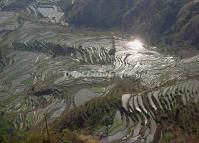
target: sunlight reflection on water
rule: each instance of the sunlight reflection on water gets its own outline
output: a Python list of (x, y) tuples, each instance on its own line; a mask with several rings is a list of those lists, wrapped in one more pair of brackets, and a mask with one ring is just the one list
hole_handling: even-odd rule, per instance
[(131, 49), (135, 51), (140, 51), (145, 49), (144, 46), (144, 45), (140, 40), (136, 39), (132, 41), (129, 41), (126, 45), (126, 47)]

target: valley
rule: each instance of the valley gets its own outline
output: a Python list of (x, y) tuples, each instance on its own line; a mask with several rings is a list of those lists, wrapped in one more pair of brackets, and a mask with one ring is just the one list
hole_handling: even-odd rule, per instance
[[(173, 130), (175, 129), (184, 134), (189, 135), (183, 141), (187, 142), (191, 138), (197, 140), (199, 131), (198, 116), (199, 82), (199, 60), (198, 43), (194, 40), (186, 46), (182, 43), (182, 47), (170, 44), (169, 45), (157, 43), (144, 36), (140, 39), (140, 35), (135, 32), (126, 32), (120, 29), (94, 28), (102, 25), (105, 23), (97, 23), (91, 24), (96, 20), (91, 18), (90, 24), (84, 23), (79, 15), (76, 17), (78, 10), (84, 11), (86, 6), (88, 9), (96, 0), (92, 3), (88, 0), (83, 3), (82, 0), (68, 0), (64, 2), (61, 0), (0, 0), (0, 8), (0, 121), (0, 142), (11, 143), (42, 143), (46, 141), (48, 143), (61, 143), (65, 142), (80, 143), (88, 143), (92, 142), (107, 143), (148, 143), (155, 142), (168, 143), (175, 138), (166, 139), (166, 133), (171, 131), (171, 136), (174, 135)], [(127, 17), (137, 10), (128, 8)], [(77, 18), (76, 21), (71, 21), (70, 16), (72, 15)], [(87, 11), (85, 14), (83, 18), (87, 18)], [(82, 3), (82, 10), (78, 6)], [(117, 8), (117, 1), (114, 6)], [(172, 130), (167, 131), (168, 127)], [(111, 16), (117, 20), (117, 17)], [(105, 25), (113, 27), (106, 23)], [(103, 1), (100, 5), (104, 5)], [(191, 44), (192, 48), (188, 48)], [(81, 27), (83, 25), (87, 27)]]

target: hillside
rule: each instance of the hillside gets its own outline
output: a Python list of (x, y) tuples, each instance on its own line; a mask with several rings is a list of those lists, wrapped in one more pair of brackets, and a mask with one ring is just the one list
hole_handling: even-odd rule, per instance
[(199, 2), (196, 0), (158, 0), (99, 0), (76, 0), (73, 5), (66, 4), (65, 14), (69, 22), (74, 25), (79, 26), (99, 28), (109, 28), (118, 27), (130, 33), (141, 37), (145, 39), (148, 39), (153, 42), (162, 42), (170, 45), (187, 46), (193, 46), (198, 48), (198, 41), (199, 33), (198, 29), (199, 25), (199, 14), (198, 16)]
[(198, 15), (199, 5), (198, 1), (188, 0), (0, 0), (0, 143), (130, 143), (198, 143), (199, 135), (199, 57), (198, 34), (199, 30)]

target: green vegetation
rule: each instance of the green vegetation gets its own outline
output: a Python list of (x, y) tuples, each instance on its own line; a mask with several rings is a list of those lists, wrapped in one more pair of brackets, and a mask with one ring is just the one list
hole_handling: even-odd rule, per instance
[(0, 44), (0, 56), (4, 56), (7, 52), (7, 46), (1, 43)]
[(1, 71), (8, 61), (6, 57), (5, 56), (7, 52), (7, 46), (1, 43), (0, 44), (0, 73)]
[(1, 112), (0, 115), (0, 143), (21, 143), (22, 141), (23, 139), (24, 141), (25, 135), (22, 131), (15, 129), (13, 125), (12, 124), (11, 119), (12, 121), (12, 115), (5, 115), (5, 113)]
[(159, 113), (158, 120), (161, 124), (163, 129), (162, 136), (160, 142), (163, 143), (169, 143), (173, 142), (180, 143), (193, 142), (197, 142), (197, 140), (199, 132), (199, 124), (198, 120), (199, 116), (198, 111), (198, 104), (191, 102), (185, 107), (183, 105), (181, 98), (177, 99), (181, 101), (180, 103), (175, 106), (174, 107), (172, 110), (167, 113)]
[(32, 79), (28, 78), (30, 79), (26, 79), (21, 82), (21, 84), (27, 85), (28, 86), (33, 84), (33, 83)]
[(173, 140), (171, 139), (174, 139), (175, 135), (174, 137), (174, 134), (171, 132), (168, 131), (164, 133), (162, 137), (162, 143), (169, 143)]
[(99, 97), (88, 102), (86, 104), (79, 107), (75, 108), (70, 111), (66, 113), (61, 117), (60, 121), (56, 121), (59, 122), (55, 124), (54, 129), (59, 129), (57, 130), (61, 131), (66, 128), (68, 128), (72, 130), (76, 130), (83, 129), (87, 132), (92, 134), (92, 131), (96, 129), (98, 127), (102, 126), (106, 127), (106, 130), (108, 130), (109, 126), (112, 125), (115, 114), (117, 110), (121, 108), (121, 101), (120, 97), (108, 96), (104, 97)]
[(25, 142), (23, 143), (97, 143), (97, 140), (93, 138), (82, 132), (72, 131), (68, 129), (65, 129), (64, 131), (60, 133), (56, 133), (51, 131), (49, 131), (49, 137), (46, 132), (41, 133), (37, 132), (31, 132), (29, 133), (27, 138)]
[(122, 128), (122, 129), (125, 128), (125, 124), (126, 125), (124, 120), (123, 122), (121, 115), (118, 115), (116, 112), (116, 115), (114, 119), (112, 127), (110, 129), (110, 133), (112, 133), (112, 134), (117, 132), (118, 130)]
[(13, 115), (8, 115), (1, 112), (0, 115), (0, 143), (64, 143), (74, 143), (78, 142), (87, 143), (97, 143), (97, 141), (91, 137), (86, 134), (82, 132), (72, 131), (68, 129), (66, 129), (61, 132), (57, 133), (50, 130), (49, 133), (50, 137), (48, 137), (46, 130), (42, 131), (22, 131), (14, 128), (13, 124), (12, 126), (12, 121)]

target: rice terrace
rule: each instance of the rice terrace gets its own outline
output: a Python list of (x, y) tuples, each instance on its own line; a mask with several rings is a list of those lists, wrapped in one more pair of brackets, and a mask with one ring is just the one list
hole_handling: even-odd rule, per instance
[(0, 0), (0, 143), (199, 143), (199, 29), (199, 0), (194, 0)]

